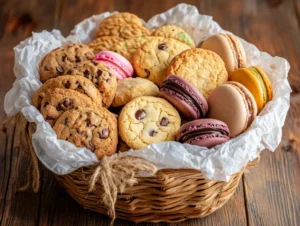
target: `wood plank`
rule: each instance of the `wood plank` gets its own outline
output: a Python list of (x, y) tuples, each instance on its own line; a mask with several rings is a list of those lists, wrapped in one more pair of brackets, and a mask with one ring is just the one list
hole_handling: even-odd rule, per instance
[[(299, 18), (296, 13), (295, 8), (295, 2), (291, 1), (251, 1), (252, 7), (242, 12), (246, 17), (252, 17), (248, 21), (247, 25), (243, 32), (246, 38), (261, 49), (273, 55), (278, 55), (287, 59), (292, 66), (289, 75), (289, 80), (294, 92), (291, 101), (291, 107), (286, 120), (285, 126), (283, 130), (283, 137), (282, 146), (277, 149), (275, 153), (265, 151), (262, 155), (261, 161), (258, 167), (250, 173), (244, 176), (244, 183), (249, 225), (299, 225), (300, 214), (300, 172), (299, 119), (300, 104), (299, 87), (299, 67), (297, 63), (300, 56), (300, 49), (298, 48), (300, 36), (299, 23)], [(255, 17), (251, 15), (260, 15)]]
[[(1, 180), (0, 191), (0, 225), (36, 225), (39, 217), (39, 213), (40, 193), (36, 194), (30, 191), (21, 193), (16, 190), (26, 183), (26, 174), (29, 163), (29, 159), (25, 153), (18, 148), (18, 139), (13, 135), (18, 133), (18, 126), (15, 133), (13, 124), (7, 128), (7, 135), (1, 133), (0, 164), (0, 176)], [(43, 29), (49, 29), (54, 27), (55, 17), (55, 7), (52, 8), (53, 4), (52, 1), (44, 1), (42, 5), (37, 0), (21, 1), (12, 0), (3, 2), (0, 9), (1, 14), (0, 27), (0, 46), (1, 54), (0, 59), (2, 63), (0, 71), (0, 122), (4, 118), (3, 103), (4, 94), (10, 89), (15, 78), (13, 74), (13, 66), (14, 60), (13, 47), (21, 41), (31, 35), (31, 30), (40, 31)]]
[(0, 70), (0, 121), (2, 121), (5, 117), (3, 106), (4, 96), (11, 87), (15, 79), (13, 72), (14, 60), (14, 56), (13, 47), (17, 45), (21, 41), (30, 36), (32, 31), (53, 30), (55, 23), (55, 4), (51, 1), (43, 1), (43, 4), (36, 0), (21, 1), (13, 0), (11, 1), (4, 1), (0, 8), (0, 47), (1, 51), (0, 60), (2, 62)]
[[(35, 225), (36, 220), (38, 215), (39, 195), (32, 192), (19, 193), (16, 189), (20, 187), (26, 182), (26, 174), (28, 167), (29, 163), (29, 159), (26, 153), (20, 150), (19, 145), (19, 140), (17, 137), (19, 127), (15, 122), (11, 122), (8, 126), (6, 135), (8, 140), (6, 147), (6, 158), (4, 159), (6, 167), (5, 166), (4, 177), (8, 179), (3, 183), (6, 187), (5, 193), (1, 191), (1, 202), (3, 206), (1, 213), (3, 214), (0, 221), (2, 225), (29, 225)], [(31, 208), (32, 206), (37, 208)]]

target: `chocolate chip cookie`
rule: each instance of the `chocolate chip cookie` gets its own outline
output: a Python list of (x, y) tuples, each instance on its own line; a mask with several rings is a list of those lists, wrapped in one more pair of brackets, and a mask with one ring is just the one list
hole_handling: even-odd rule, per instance
[(116, 43), (115, 44), (112, 48), (113, 50), (114, 51), (120, 54), (126, 58), (126, 59), (132, 63), (133, 61), (133, 57), (137, 50), (140, 49), (143, 44), (148, 41), (154, 38), (154, 36), (147, 36), (143, 37), (140, 37), (123, 40)]
[(218, 86), (224, 83), (228, 80), (228, 74), (223, 61), (220, 56), (215, 53), (211, 51), (198, 48), (187, 50), (178, 55), (173, 59), (168, 68), (166, 75), (175, 74), (184, 78), (191, 83), (206, 97)]
[(112, 23), (107, 23), (101, 26), (101, 24), (97, 32), (97, 37), (106, 36), (117, 36), (124, 39), (129, 39), (135, 37), (143, 37), (148, 36), (151, 34), (150, 33), (145, 27), (135, 24), (131, 24), (127, 23), (123, 24), (119, 24), (115, 22), (110, 22)]
[(177, 40), (170, 38), (166, 38), (158, 37), (150, 40), (143, 44), (141, 48), (134, 54), (133, 60), (133, 64), (136, 72), (139, 77), (146, 78), (150, 80), (156, 84), (156, 85), (160, 86), (162, 82), (165, 78), (165, 74), (170, 63), (173, 57), (185, 50), (190, 48), (189, 46)]
[(83, 94), (74, 90), (69, 89), (65, 89), (55, 88), (54, 89), (48, 92), (43, 98), (41, 104), (40, 111), (44, 117), (47, 122), (48, 122), (52, 127), (60, 115), (64, 113), (66, 111), (80, 106), (87, 107), (93, 107), (96, 109), (100, 107), (100, 106), (93, 102), (90, 98)]
[(165, 100), (161, 98), (155, 97), (150, 97), (142, 96), (134, 99), (124, 106), (119, 117), (119, 129), (120, 135), (123, 141), (130, 147), (135, 150), (143, 148), (152, 143), (174, 140), (175, 134), (180, 127), (181, 119), (179, 114), (175, 108), (171, 104)]
[(101, 51), (107, 50), (114, 51), (115, 51), (115, 46), (119, 43), (123, 41), (124, 39), (121, 38), (116, 36), (102, 36), (92, 41), (88, 46), (92, 49), (95, 54)]
[(40, 109), (41, 104), (42, 100), (47, 93), (55, 88), (59, 88), (70, 89), (75, 90), (83, 94), (88, 96), (91, 100), (100, 106), (102, 106), (102, 96), (101, 96), (99, 91), (90, 80), (80, 75), (68, 76), (70, 75), (64, 75), (66, 76), (61, 76), (54, 78), (51, 79), (45, 82), (38, 90), (33, 97), (33, 104), (36, 108)]
[(53, 128), (57, 135), (58, 139), (62, 139), (68, 141), (72, 143), (78, 147), (85, 147), (91, 151), (97, 156), (100, 161), (105, 155), (109, 156), (115, 153), (117, 149), (118, 137), (117, 125), (117, 121), (116, 117), (105, 108), (91, 108), (79, 107), (67, 111), (62, 114), (58, 119), (55, 124)]
[(123, 13), (118, 13), (110, 16), (105, 19), (101, 22), (100, 26), (103, 26), (105, 24), (111, 24), (112, 22), (112, 21), (118, 24), (125, 24), (127, 23), (132, 24), (136, 24), (140, 26), (142, 26), (142, 23), (140, 19), (135, 15), (131, 13), (125, 12), (121, 12)]
[(133, 99), (137, 97), (144, 96), (158, 96), (159, 90), (157, 86), (152, 82), (149, 80), (137, 77), (138, 78), (127, 78), (120, 80), (118, 80), (118, 84), (117, 88), (116, 95), (111, 106), (116, 107), (121, 106), (126, 104)]
[(173, 25), (166, 25), (161, 27), (160, 27), (153, 32), (153, 35), (156, 36), (164, 37), (169, 38), (173, 38), (177, 40), (186, 44), (192, 48), (196, 47), (195, 46), (193, 39), (181, 28), (177, 26)]
[(66, 72), (69, 75), (81, 75), (88, 79), (92, 81), (93, 83), (98, 89), (102, 98), (103, 107), (109, 107), (114, 99), (117, 87), (117, 79), (115, 74), (112, 69), (103, 63), (101, 62), (96, 61), (92, 60), (94, 61), (87, 61), (77, 64), (76, 68), (74, 68)]
[(85, 61), (94, 59), (94, 54), (92, 50), (86, 45), (82, 44), (69, 44), (60, 47), (53, 50), (45, 56), (41, 62), (39, 67), (40, 79), (43, 83), (52, 78), (65, 74), (66, 71), (75, 67), (79, 63)]

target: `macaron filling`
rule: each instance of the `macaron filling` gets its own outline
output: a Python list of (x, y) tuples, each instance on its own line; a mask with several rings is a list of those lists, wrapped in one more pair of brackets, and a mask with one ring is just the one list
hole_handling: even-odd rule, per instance
[(203, 110), (198, 102), (182, 87), (176, 83), (169, 80), (165, 80), (162, 85), (161, 91), (166, 91), (167, 93), (169, 89), (170, 90), (174, 92), (179, 94), (187, 99), (190, 103), (190, 105), (195, 106), (199, 117), (204, 117)]
[(270, 101), (269, 100), (269, 98), (267, 90), (266, 85), (261, 74), (260, 74), (258, 70), (253, 67), (248, 68), (253, 72), (255, 73), (255, 74), (259, 80), (263, 89), (265, 98), (266, 98), (266, 102)]
[(235, 54), (238, 67), (239, 69), (241, 66), (241, 62), (238, 52), (238, 50), (234, 41), (232, 38), (232, 36), (231, 38), (228, 34), (227, 38), (228, 36), (230, 41), (231, 41), (233, 48), (233, 50)]
[(235, 82), (233, 82), (229, 84), (237, 89), (240, 93), (244, 95), (248, 109), (248, 111), (247, 128), (250, 126), (255, 117), (252, 104), (251, 100), (247, 93), (240, 87), (238, 85), (232, 84), (233, 83)]
[(179, 138), (178, 142), (184, 143), (192, 139), (193, 138), (198, 137), (198, 139), (201, 139), (202, 135), (204, 137), (206, 137), (206, 135), (216, 135), (213, 137), (218, 137), (223, 136), (228, 137), (228, 133), (226, 131), (219, 129), (214, 129), (206, 128), (208, 129), (204, 129), (192, 131)]

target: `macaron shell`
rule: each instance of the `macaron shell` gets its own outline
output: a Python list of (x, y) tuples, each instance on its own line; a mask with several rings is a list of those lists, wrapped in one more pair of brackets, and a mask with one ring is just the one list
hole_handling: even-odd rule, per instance
[[(208, 108), (207, 101), (197, 88), (183, 78), (179, 76), (175, 75), (169, 75), (164, 81), (160, 90), (160, 96), (168, 100), (181, 114), (185, 118), (192, 120), (200, 118), (205, 116), (207, 112)], [(173, 89), (173, 87), (179, 89), (183, 92), (179, 92)], [(168, 88), (166, 84), (168, 84)], [(194, 102), (190, 101), (193, 100)], [(198, 106), (197, 108), (196, 103)]]
[(241, 44), (238, 39), (233, 36), (229, 36), (226, 34), (219, 34), (212, 36), (206, 40), (202, 43), (201, 48), (213, 51), (219, 55), (221, 57), (225, 64), (226, 70), (230, 73), (239, 68), (238, 65), (236, 54), (233, 45), (235, 45), (241, 63), (240, 63), (242, 68), (243, 66), (244, 68), (246, 59), (244, 50)]
[(116, 65), (118, 67), (126, 73), (126, 77), (132, 77), (134, 72), (134, 70), (130, 62), (125, 58), (121, 55), (117, 53), (110, 51), (101, 51), (95, 55), (95, 60), (103, 60), (108, 61), (112, 64)]
[(257, 104), (258, 113), (262, 110), (265, 105), (267, 101), (266, 99), (264, 90), (262, 86), (263, 85), (255, 73), (248, 68), (243, 68), (237, 70), (230, 74), (229, 81), (234, 81), (243, 84), (252, 94)]
[(240, 68), (242, 68), (246, 67), (247, 63), (246, 54), (243, 46), (240, 40), (237, 36), (230, 34), (226, 34), (231, 40), (231, 42), (235, 45), (236, 49), (238, 52), (238, 54), (240, 62), (239, 61), (240, 65)]
[(115, 73), (118, 80), (120, 80), (127, 77), (127, 74), (120, 68), (116, 65), (108, 61), (99, 59), (97, 61), (101, 62), (105, 64), (112, 69)]
[(224, 122), (228, 125), (230, 132), (230, 137), (234, 137), (241, 133), (247, 128), (248, 116), (249, 112), (248, 111), (248, 106), (246, 102), (245, 98), (236, 88), (229, 84), (223, 84), (215, 89), (210, 95), (208, 99), (209, 110), (208, 115), (210, 118), (214, 118), (220, 120)]
[(223, 143), (229, 140), (230, 138), (227, 136), (212, 134), (208, 134), (206, 135), (200, 136), (190, 139), (183, 143), (186, 143), (194, 145), (201, 146), (209, 148), (211, 148), (215, 146)]
[(192, 131), (204, 129), (217, 130), (223, 130), (226, 134), (230, 134), (230, 131), (228, 127), (225, 122), (216, 119), (210, 118), (203, 118), (205, 119), (200, 119), (191, 121), (184, 124), (181, 127), (178, 131), (176, 135), (176, 140), (178, 140), (183, 136)]
[(267, 89), (268, 97), (269, 101), (272, 100), (273, 96), (273, 89), (271, 83), (267, 74), (260, 68), (256, 66), (252, 66), (252, 68), (255, 68), (261, 75), (263, 79), (265, 85)]
[(199, 136), (194, 136), (185, 141), (184, 143), (188, 143), (194, 145), (202, 146), (210, 148), (214, 146), (225, 142), (229, 140), (229, 136), (211, 132), (218, 131), (223, 131), (224, 133), (229, 135), (229, 131), (228, 127), (224, 122), (214, 119), (198, 119), (200, 120), (195, 120), (187, 123), (183, 125), (182, 126), (179, 130), (176, 135), (176, 140), (179, 141), (183, 136), (194, 133), (197, 131), (199, 132), (201, 131), (205, 133), (206, 131), (207, 133), (208, 134), (197, 135)]
[[(246, 99), (245, 103), (248, 105), (248, 121), (246, 127), (250, 126), (250, 125), (253, 121), (257, 115), (257, 107), (256, 102), (253, 96), (249, 90), (243, 85), (237, 82), (229, 81), (227, 84), (231, 85), (237, 89)], [(252, 117), (250, 119), (249, 117), (250, 113)]]
[(198, 117), (198, 116), (196, 112), (191, 105), (188, 104), (188, 100), (183, 96), (170, 90), (165, 90), (163, 88), (161, 92), (160, 90), (159, 96), (165, 99), (171, 103), (180, 113), (184, 118), (191, 119), (197, 119)]

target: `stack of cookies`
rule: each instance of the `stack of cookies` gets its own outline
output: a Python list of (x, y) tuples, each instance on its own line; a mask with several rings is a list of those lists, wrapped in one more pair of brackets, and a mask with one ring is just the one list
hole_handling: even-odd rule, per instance
[(204, 41), (200, 48), (196, 48), (193, 39), (180, 27), (173, 25), (166, 25), (149, 31), (138, 17), (130, 13), (117, 13), (103, 20), (98, 27), (96, 39), (87, 45), (81, 44), (69, 44), (53, 50), (44, 57), (39, 68), (40, 80), (44, 83), (34, 96), (32, 101), (35, 107), (40, 110), (45, 119), (53, 128), (59, 138), (68, 141), (79, 147), (85, 147), (94, 152), (99, 159), (106, 155), (111, 155), (118, 151), (137, 150), (153, 143), (175, 140), (181, 142), (210, 148), (227, 141), (245, 131), (251, 124), (255, 117), (272, 98), (272, 88), (266, 74), (258, 67), (245, 68), (247, 64), (243, 47), (238, 38), (229, 34), (217, 34)]

